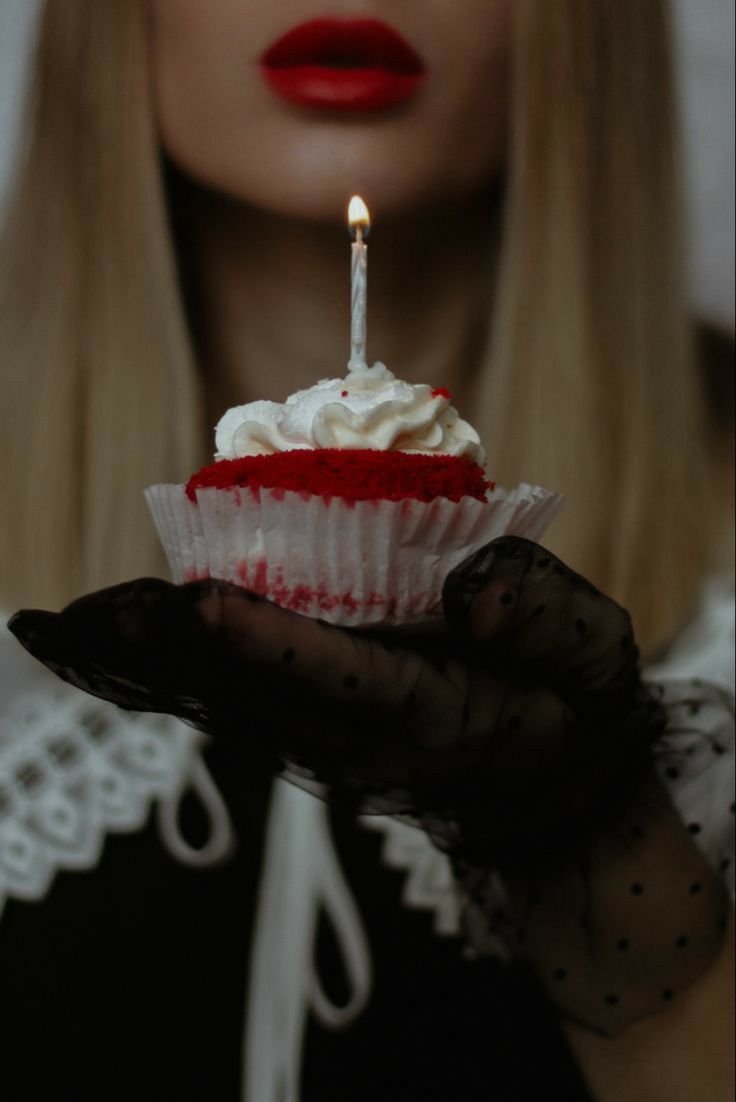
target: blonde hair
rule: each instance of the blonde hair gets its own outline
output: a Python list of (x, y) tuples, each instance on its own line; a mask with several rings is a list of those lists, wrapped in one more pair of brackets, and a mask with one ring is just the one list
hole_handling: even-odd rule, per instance
[[(683, 288), (671, 80), (663, 2), (631, 0), (517, 0), (512, 135), (502, 252), (490, 353), (474, 420), (490, 447), (492, 471), (505, 485), (522, 479), (556, 487), (570, 499), (547, 544), (631, 610), (641, 643), (651, 650), (666, 641), (690, 611), (703, 574), (711, 567), (718, 512), (708, 493), (710, 460), (701, 386), (694, 370)], [(151, 482), (179, 481), (203, 459), (200, 394), (179, 289), (148, 87), (144, 4), (131, 0), (48, 0), (40, 40), (31, 137), (8, 220), (0, 301), (6, 396), (0, 408), (4, 488), (0, 526), (3, 599), (8, 604), (58, 605), (83, 591), (163, 568), (141, 492)]]
[(5, 478), (0, 525), (3, 601), (56, 606), (85, 591), (144, 573), (163, 573), (165, 568), (142, 496), (144, 486), (163, 480), (176, 481), (202, 457), (198, 386), (177, 284), (148, 83), (144, 5), (130, 0), (113, 0), (102, 5), (83, 0), (52, 0), (46, 6), (39, 43), (28, 150), (8, 213), (0, 301), (4, 378), (0, 443)]

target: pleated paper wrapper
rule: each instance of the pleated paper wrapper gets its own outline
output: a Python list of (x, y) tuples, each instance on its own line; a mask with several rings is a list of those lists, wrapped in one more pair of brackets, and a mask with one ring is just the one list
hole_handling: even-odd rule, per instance
[(288, 491), (209, 488), (196, 490), (196, 503), (188, 499), (183, 485), (159, 485), (148, 488), (145, 494), (176, 584), (207, 578), (226, 579), (297, 612), (343, 626), (398, 625), (431, 620), (441, 613), (441, 590), (446, 575), (471, 553), (500, 535), (511, 534), (538, 540), (562, 505), (562, 495), (522, 483), (510, 492), (496, 487), (484, 502), (468, 497), (456, 503), (446, 499), (354, 502)]

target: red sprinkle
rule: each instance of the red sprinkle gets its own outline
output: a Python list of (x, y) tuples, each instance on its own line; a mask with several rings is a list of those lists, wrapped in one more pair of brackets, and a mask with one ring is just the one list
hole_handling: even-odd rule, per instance
[(440, 497), (455, 501), (467, 496), (483, 501), (495, 484), (486, 480), (482, 468), (468, 458), (362, 449), (299, 449), (263, 456), (249, 456), (232, 460), (223, 460), (203, 468), (191, 477), (186, 487), (187, 497), (196, 502), (196, 490), (207, 487), (224, 488), (247, 487), (255, 491), (263, 489), (299, 492), (327, 497), (337, 497), (349, 501), (414, 499), (426, 502)]
[(348, 397), (348, 392), (347, 390), (343, 390), (342, 392), (341, 390), (341, 397), (345, 398)]
[(444, 387), (437, 387), (432, 390), (431, 395), (433, 397), (441, 397), (451, 401), (452, 395), (448, 388)]

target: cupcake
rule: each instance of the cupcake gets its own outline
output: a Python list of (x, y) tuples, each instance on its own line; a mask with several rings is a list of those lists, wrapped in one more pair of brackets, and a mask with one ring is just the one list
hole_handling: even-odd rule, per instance
[(402, 382), (381, 364), (353, 368), (344, 379), (325, 379), (280, 403), (259, 401), (227, 410), (217, 426), (215, 462), (194, 474), (186, 485), (150, 487), (145, 493), (176, 584), (211, 577), (233, 581), (287, 608), (343, 626), (392, 626), (432, 620), (441, 614), (441, 589), (446, 574), (473, 551), (499, 535), (512, 534), (538, 539), (561, 505), (561, 496), (523, 483), (507, 493), (485, 477), (485, 456), (477, 432), (457, 414), (447, 389)]

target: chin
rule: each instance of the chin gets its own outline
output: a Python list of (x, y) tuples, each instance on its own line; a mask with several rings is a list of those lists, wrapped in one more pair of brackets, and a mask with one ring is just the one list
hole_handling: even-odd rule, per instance
[(432, 141), (425, 127), (400, 116), (378, 123), (310, 123), (265, 114), (251, 126), (233, 127), (225, 134), (213, 128), (195, 143), (187, 129), (168, 134), (165, 149), (180, 171), (209, 190), (263, 212), (298, 220), (343, 223), (349, 198), (356, 193), (364, 198), (373, 216), (384, 219), (403, 215), (446, 199), (475, 192), (492, 177), (496, 166), (487, 152), (471, 150), (462, 163), (449, 142)]
[(428, 139), (425, 128), (400, 116), (378, 123), (367, 120), (362, 124), (318, 120), (284, 119), (271, 111), (245, 125), (201, 128), (196, 142), (188, 125), (172, 126), (162, 134), (165, 152), (182, 173), (212, 191), (261, 210), (286, 217), (309, 220), (343, 221), (348, 198), (355, 193), (362, 195), (372, 212), (380, 217), (403, 214), (414, 206), (458, 185), (457, 158), (444, 155), (441, 147)]
[(294, 220), (344, 224), (349, 198), (356, 193), (364, 197), (373, 217), (384, 219), (400, 216), (433, 204), (438, 198), (447, 197), (447, 189), (421, 172), (399, 171), (400, 161), (371, 159), (346, 165), (339, 160), (316, 157), (307, 167), (300, 161), (296, 166), (290, 162), (273, 164), (272, 169), (264, 160), (255, 173), (252, 168), (239, 174), (235, 166), (229, 171), (216, 174), (209, 170), (197, 171), (195, 167), (178, 164), (180, 170), (210, 191), (221, 194), (254, 210)]
[(390, 172), (383, 174), (375, 170), (357, 174), (316, 174), (300, 179), (298, 190), (288, 179), (276, 182), (266, 190), (242, 189), (238, 197), (250, 206), (273, 214), (304, 221), (344, 223), (349, 199), (354, 194), (360, 194), (368, 204), (372, 217), (385, 218), (402, 214), (416, 207), (421, 200), (421, 190), (406, 184), (402, 186)]

